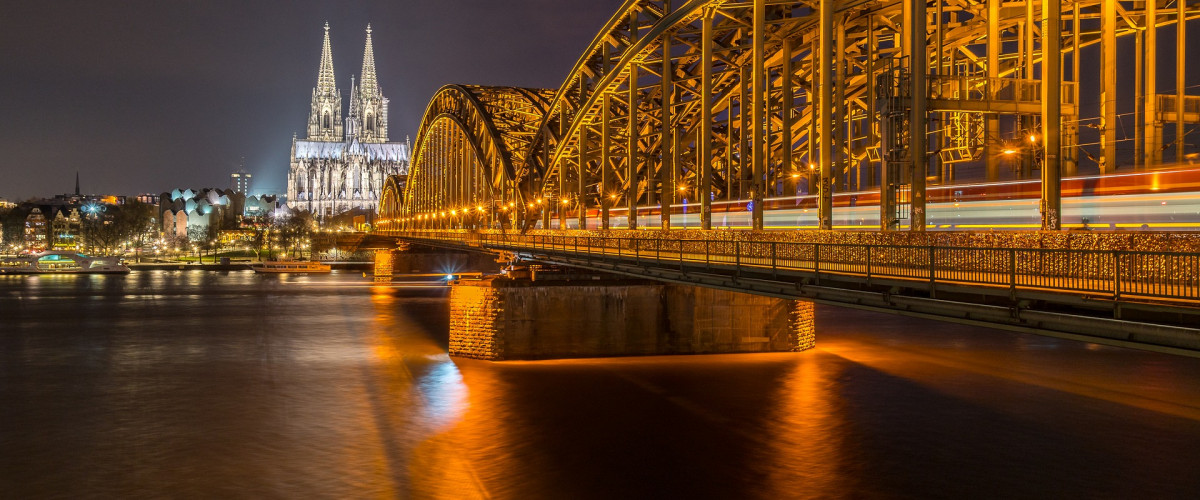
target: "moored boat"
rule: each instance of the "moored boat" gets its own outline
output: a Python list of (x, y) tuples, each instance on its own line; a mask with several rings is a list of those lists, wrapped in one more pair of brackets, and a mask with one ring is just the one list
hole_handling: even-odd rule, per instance
[(250, 266), (256, 273), (327, 273), (331, 272), (331, 266), (317, 261), (267, 261)]
[(8, 257), (0, 257), (0, 274), (128, 274), (131, 270), (116, 257), (94, 257), (74, 252), (60, 251), (50, 251), (26, 256)]

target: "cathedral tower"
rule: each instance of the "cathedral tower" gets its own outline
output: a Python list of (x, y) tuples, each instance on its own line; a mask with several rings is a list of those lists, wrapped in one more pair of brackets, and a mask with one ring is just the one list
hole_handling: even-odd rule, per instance
[(382, 96), (377, 79), (370, 25), (366, 29), (366, 37), (360, 81), (357, 87), (352, 89), (351, 93), (350, 116), (354, 123), (348, 131), (348, 135), (355, 135), (360, 142), (369, 143), (384, 143), (388, 141), (387, 125), (388, 121), (388, 99)]
[(307, 138), (310, 140), (339, 141), (343, 135), (341, 92), (336, 88), (332, 57), (328, 22), (324, 27), (324, 38), (317, 84), (313, 91)]
[(382, 96), (377, 80), (370, 26), (366, 28), (366, 41), (361, 75), (359, 81), (351, 80), (349, 113), (343, 121), (340, 93), (335, 84), (328, 23), (326, 23), (318, 82), (313, 91), (307, 138), (301, 140), (293, 136), (288, 177), (287, 199), (290, 209), (309, 211), (320, 219), (354, 210), (373, 211), (377, 208), (386, 179), (394, 175), (407, 175), (409, 164), (409, 147), (408, 143), (388, 142), (387, 122), (388, 100)]

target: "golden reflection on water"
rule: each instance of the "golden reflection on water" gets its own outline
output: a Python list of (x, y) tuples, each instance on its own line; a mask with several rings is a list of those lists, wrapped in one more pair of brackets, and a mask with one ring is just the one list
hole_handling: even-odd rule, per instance
[(820, 351), (811, 350), (799, 355), (794, 366), (778, 388), (774, 399), (779, 402), (774, 411), (765, 441), (768, 467), (766, 485), (772, 497), (783, 498), (841, 491), (846, 472), (842, 457), (842, 429), (844, 417), (837, 388), (841, 364), (824, 362)]
[[(374, 317), (368, 341), (372, 358), (370, 378), (384, 382), (383, 393), (404, 396), (393, 403), (397, 406), (376, 408), (374, 422), (368, 423), (377, 429), (378, 442), (374, 460), (381, 472), (392, 479), (390, 488), (380, 492), (383, 497), (397, 497), (396, 491), (402, 491), (404, 497), (431, 498), (488, 498), (468, 459), (464, 455), (462, 440), (455, 430), (461, 428), (465, 413), (470, 405), (466, 383), (458, 369), (441, 347), (427, 337), (397, 305), (396, 287), (375, 284), (371, 295)], [(487, 389), (482, 380), (473, 393)], [(411, 439), (387, 438), (395, 435), (406, 436)]]
[[(467, 394), (465, 414), (452, 425), (416, 446), (413, 451), (410, 465), (413, 472), (412, 496), (416, 498), (447, 499), (481, 499), (494, 497), (496, 492), (490, 492), (485, 485), (507, 474), (517, 474), (508, 467), (514, 463), (510, 452), (517, 446), (508, 439), (509, 434), (503, 426), (513, 416), (500, 403), (506, 390), (496, 370), (463, 368), (463, 382), (472, 388)], [(486, 466), (486, 470), (478, 470), (479, 466)]]

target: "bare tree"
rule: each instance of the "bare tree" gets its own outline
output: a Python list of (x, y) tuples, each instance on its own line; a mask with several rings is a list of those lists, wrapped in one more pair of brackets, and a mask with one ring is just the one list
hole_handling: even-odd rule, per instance
[(137, 254), (137, 261), (140, 262), (141, 255), (150, 234), (155, 229), (155, 210), (154, 206), (134, 200), (119, 208), (114, 214), (113, 223), (124, 241), (128, 241), (131, 247), (135, 249)]

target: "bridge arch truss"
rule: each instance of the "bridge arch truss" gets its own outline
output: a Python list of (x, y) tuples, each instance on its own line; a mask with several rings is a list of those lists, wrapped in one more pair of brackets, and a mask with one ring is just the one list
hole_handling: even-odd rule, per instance
[[(1058, 182), (1082, 167), (1109, 174), (1118, 167), (1117, 142), (1137, 142), (1133, 166), (1161, 162), (1164, 149), (1183, 157), (1185, 125), (1200, 122), (1200, 97), (1186, 96), (1184, 77), (1177, 77), (1172, 93), (1156, 82), (1159, 38), (1175, 32), (1180, 20), (1200, 18), (1200, 7), (1178, 0), (1127, 2), (1112, 0), (1049, 1), (953, 0), (913, 1), (628, 0), (601, 29), (557, 90), (450, 85), (436, 93), (423, 118), (402, 203), (383, 216), (397, 228), (493, 227), (634, 228), (652, 223), (669, 229), (682, 211), (699, 214), (699, 227), (710, 228), (712, 202), (743, 202), (752, 212), (753, 228), (762, 228), (764, 199), (800, 193), (813, 194), (820, 228), (831, 228), (832, 192), (877, 192), (881, 229), (923, 229), (925, 182), (952, 183), (967, 171), (989, 179), (1042, 177), (1044, 229), (1058, 229)], [(1117, 86), (1117, 39), (1132, 39), (1141, 69), (1136, 90)], [(1116, 102), (1128, 98), (1138, 102), (1137, 131), (1120, 135)], [(1099, 76), (1099, 96), (1081, 96), (1078, 81)], [(1178, 36), (1175, 65), (1185, 65), (1185, 36)], [(1014, 146), (1028, 152), (1029, 161), (1004, 157)], [(1167, 144), (1163, 130), (1174, 130), (1176, 141)], [(1021, 142), (1032, 136), (1040, 154)]]

